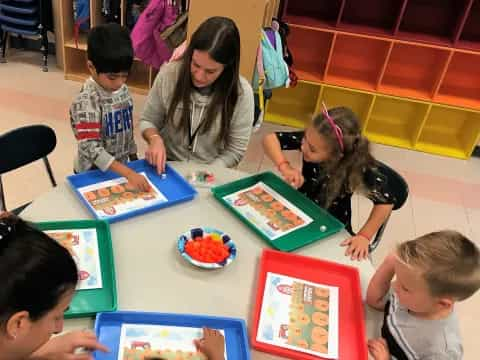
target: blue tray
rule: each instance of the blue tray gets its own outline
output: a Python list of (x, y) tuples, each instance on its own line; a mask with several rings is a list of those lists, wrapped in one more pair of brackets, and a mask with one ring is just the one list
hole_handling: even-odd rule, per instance
[(117, 360), (121, 328), (122, 323), (162, 325), (194, 327), (207, 327), (224, 330), (225, 336), (227, 356), (228, 360), (250, 360), (250, 353), (245, 322), (240, 319), (208, 316), (179, 314), (151, 313), (142, 312), (121, 312), (101, 313), (97, 314), (95, 325), (95, 332), (99, 341), (110, 349), (110, 353), (95, 352), (95, 360)]
[(105, 220), (112, 223), (149, 212), (174, 205), (183, 202), (192, 200), (196, 196), (197, 191), (179, 174), (170, 166), (167, 164), (165, 169), (166, 177), (162, 178), (158, 174), (155, 168), (150, 165), (144, 160), (131, 161), (126, 165), (137, 172), (145, 172), (148, 178), (166, 197), (167, 201), (162, 203), (158, 203), (148, 207), (122, 214), (105, 217), (99, 217), (94, 210), (82, 196), (78, 189), (86, 186), (121, 177), (112, 171), (103, 172), (100, 170), (95, 170), (75, 175), (68, 176), (67, 179), (70, 185), (78, 197), (95, 218)]

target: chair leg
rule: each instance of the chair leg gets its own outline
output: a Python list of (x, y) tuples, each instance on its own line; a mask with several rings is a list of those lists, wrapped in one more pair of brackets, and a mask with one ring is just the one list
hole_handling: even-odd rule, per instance
[(4, 45), (3, 38), (4, 32), (1, 26), (0, 27), (0, 53), (4, 52), (3, 51), (3, 47)]
[(51, 168), (50, 164), (47, 157), (44, 157), (43, 160), (48, 174), (53, 187), (56, 187), (57, 185), (57, 184), (54, 177), (53, 172)]
[(6, 211), (5, 196), (4, 197), (3, 185), (1, 175), (0, 176), (0, 211)]
[(19, 34), (18, 37), (18, 38), (20, 45), (20, 49), (24, 50), (26, 49), (26, 45), (25, 38), (24, 39), (23, 35)]
[(381, 226), (377, 232), (375, 237), (373, 241), (369, 244), (369, 253), (371, 254), (378, 246), (380, 242), (387, 224), (389, 220), (390, 216), (389, 216)]
[(39, 9), (40, 19), (39, 32), (41, 36), (42, 47), (41, 49), (43, 56), (43, 60), (42, 71), (44, 72), (48, 72), (48, 41), (47, 30), (43, 16), (44, 16), (44, 11), (43, 11), (45, 4), (44, 5), (44, 0), (41, 0), (37, 3), (39, 3)]
[(46, 27), (42, 26), (41, 35), (42, 33), (42, 48), (41, 48), (43, 56), (43, 62), (42, 71), (44, 72), (48, 72), (48, 39)]
[(5, 63), (7, 62), (6, 57), (6, 51), (8, 39), (8, 32), (6, 31), (1, 31), (3, 32), (2, 41), (1, 40), (2, 46), (1, 50), (2, 52), (2, 56), (0, 59), (0, 63)]

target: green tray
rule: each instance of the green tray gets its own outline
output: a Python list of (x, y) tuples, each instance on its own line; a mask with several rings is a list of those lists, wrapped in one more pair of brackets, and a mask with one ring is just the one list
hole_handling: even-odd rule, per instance
[[(215, 187), (211, 189), (213, 196), (238, 217), (249, 227), (274, 248), (284, 251), (292, 251), (296, 249), (327, 237), (340, 231), (345, 225), (317, 205), (311, 200), (296, 190), (286, 183), (280, 178), (271, 172), (264, 172), (229, 183)], [(254, 185), (259, 182), (262, 182), (284, 197), (284, 198), (314, 220), (308, 225), (272, 240), (258, 228), (226, 201), (224, 197), (237, 192)]]
[(95, 228), (97, 232), (97, 238), (98, 242), (100, 263), (102, 278), (102, 288), (98, 289), (88, 289), (76, 291), (68, 310), (65, 314), (65, 318), (86, 317), (93, 316), (99, 312), (115, 311), (117, 308), (117, 294), (112, 245), (110, 230), (108, 223), (101, 220), (79, 220), (75, 221), (67, 221), (45, 222), (36, 223), (37, 228), (43, 231), (52, 230), (82, 229), (89, 228)]

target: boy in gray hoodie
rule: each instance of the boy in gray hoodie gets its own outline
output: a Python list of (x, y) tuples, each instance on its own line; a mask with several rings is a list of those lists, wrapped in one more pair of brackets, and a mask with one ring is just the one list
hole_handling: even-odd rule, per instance
[(78, 151), (74, 161), (74, 171), (78, 173), (98, 168), (103, 171), (111, 170), (126, 178), (131, 185), (143, 191), (149, 191), (149, 185), (146, 178), (123, 164), (128, 161), (137, 159), (137, 147), (134, 139), (133, 124), (133, 101), (127, 87), (126, 82), (133, 60), (133, 49), (128, 31), (117, 24), (111, 23), (93, 28), (89, 33), (87, 53), (88, 57), (87, 66), (92, 76), (86, 80), (81, 90), (70, 107), (71, 126), (78, 143)]

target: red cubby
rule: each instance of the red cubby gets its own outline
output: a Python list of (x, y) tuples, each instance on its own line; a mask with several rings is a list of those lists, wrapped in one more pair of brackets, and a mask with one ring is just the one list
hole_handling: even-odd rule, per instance
[(392, 50), (381, 82), (378, 90), (385, 93), (400, 96), (423, 99), (427, 100), (431, 99), (441, 79), (451, 52), (447, 50), (404, 43), (395, 43)]
[(343, 34), (337, 34), (328, 69), (325, 77), (325, 81), (331, 84), (368, 90), (375, 90), (389, 50), (390, 42), (382, 39), (360, 37)]
[(289, 46), (291, 51), (294, 56), (294, 67), (298, 77), (303, 80), (318, 81), (323, 81), (325, 71), (334, 34), (329, 32), (318, 31), (302, 28), (292, 26), (290, 35), (289, 36)]
[(469, 13), (463, 28), (459, 36), (459, 41), (457, 45), (462, 48), (477, 50), (480, 50), (480, 1), (475, 0), (472, 5)]
[(290, 24), (294, 24), (315, 27), (336, 26), (345, 1), (346, 0), (285, 0), (283, 15), (282, 19)]
[(404, 4), (406, 0), (377, 0), (349, 1), (347, 0), (344, 7), (340, 22), (340, 28), (349, 31), (385, 35), (393, 35), (395, 29)]
[(408, 40), (432, 43), (444, 45), (453, 45), (458, 32), (460, 30), (461, 24), (471, 0), (407, 0), (406, 7), (397, 34), (400, 37)]
[(438, 93), (434, 100), (440, 102), (448, 104), (473, 108), (480, 109), (480, 67), (476, 64), (480, 64), (480, 54), (476, 54), (459, 52), (455, 52), (452, 58)]

